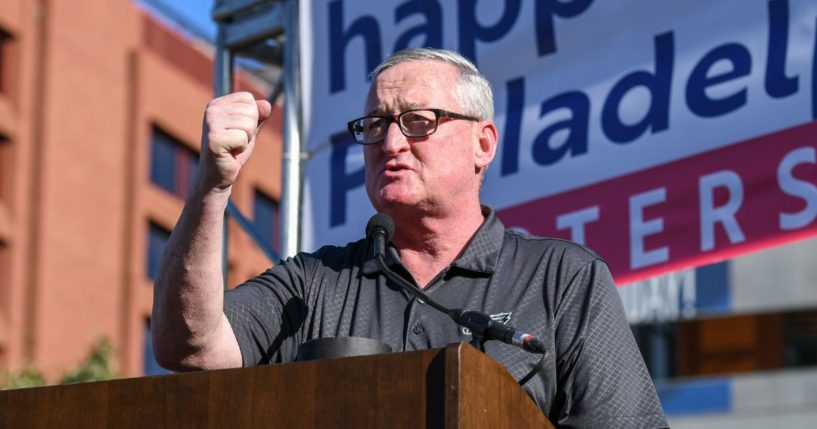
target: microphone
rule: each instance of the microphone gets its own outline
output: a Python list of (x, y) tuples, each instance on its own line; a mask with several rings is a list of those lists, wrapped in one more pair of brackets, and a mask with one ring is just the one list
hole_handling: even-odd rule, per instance
[(475, 340), (482, 338), (478, 343), (480, 349), (484, 351), (481, 344), (486, 340), (497, 340), (507, 344), (516, 346), (531, 353), (542, 354), (546, 353), (545, 344), (533, 335), (518, 330), (493, 319), (487, 314), (471, 310), (449, 309), (433, 300), (420, 289), (392, 271), (385, 262), (385, 252), (386, 246), (394, 232), (395, 226), (391, 217), (384, 213), (376, 213), (369, 221), (366, 228), (367, 238), (372, 242), (375, 257), (382, 272), (391, 280), (412, 295), (424, 301), (432, 307), (448, 315), (457, 325), (470, 329)]
[(516, 346), (531, 353), (544, 354), (546, 351), (544, 343), (533, 335), (518, 330), (501, 322), (494, 320), (487, 314), (475, 311), (464, 311), (457, 309), (450, 311), (456, 314), (452, 318), (458, 324), (487, 339), (497, 340), (507, 344)]
[(378, 213), (371, 217), (366, 227), (366, 235), (368, 239), (373, 241), (374, 252), (376, 257), (385, 257), (386, 244), (390, 241), (390, 237), (393, 235), (395, 228), (394, 222), (390, 216), (384, 213)]

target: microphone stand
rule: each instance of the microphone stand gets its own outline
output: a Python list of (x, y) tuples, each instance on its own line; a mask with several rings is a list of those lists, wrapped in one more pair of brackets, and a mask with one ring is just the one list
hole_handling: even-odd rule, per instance
[(487, 341), (481, 333), (485, 330), (474, 329), (461, 323), (459, 316), (464, 312), (459, 309), (449, 309), (430, 298), (427, 294), (417, 287), (413, 285), (390, 269), (385, 262), (383, 255), (379, 254), (376, 257), (379, 267), (386, 277), (399, 285), (403, 289), (437, 310), (449, 316), (456, 324), (470, 329), (472, 333), (472, 339), (470, 344), (484, 353), (485, 351), (484, 344)]

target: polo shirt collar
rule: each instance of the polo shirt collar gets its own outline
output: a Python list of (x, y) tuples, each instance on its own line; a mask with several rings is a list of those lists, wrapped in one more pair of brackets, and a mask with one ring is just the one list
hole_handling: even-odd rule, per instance
[(461, 256), (454, 261), (451, 265), (461, 269), (488, 274), (494, 273), (497, 265), (501, 248), (503, 241), (505, 228), (501, 221), (497, 218), (493, 209), (487, 206), (481, 206), (484, 221), (466, 246)]
[[(493, 209), (485, 205), (481, 206), (484, 221), (467, 245), (460, 257), (453, 262), (452, 266), (469, 271), (487, 274), (491, 274), (495, 272), (503, 240), (505, 228), (501, 221), (497, 218)], [(377, 262), (374, 258), (372, 246), (368, 244), (367, 259), (363, 264), (361, 268), (363, 274), (372, 274), (380, 271)], [(389, 244), (385, 257), (386, 262), (389, 267), (402, 265), (396, 248)]]

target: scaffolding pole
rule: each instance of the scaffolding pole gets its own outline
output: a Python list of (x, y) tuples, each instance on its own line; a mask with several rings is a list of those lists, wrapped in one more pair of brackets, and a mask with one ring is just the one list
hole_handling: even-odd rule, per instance
[(302, 170), (302, 154), (300, 134), (301, 125), (300, 114), (301, 106), (299, 73), (298, 18), (298, 0), (288, 0), (287, 26), (285, 30), (283, 85), (284, 89), (284, 102), (283, 165), (281, 205), (282, 225), (281, 233), (282, 241), (281, 252), (283, 257), (293, 256), (300, 250), (301, 189), (303, 181)]
[[(294, 256), (300, 249), (301, 190), (303, 182), (302, 168), (301, 125), (300, 112), (301, 108), (298, 47), (299, 0), (215, 0), (212, 16), (218, 27), (216, 50), (214, 94), (219, 97), (232, 91), (234, 79), (233, 72), (236, 54), (240, 53), (259, 61), (283, 68), (280, 80), (270, 97), (270, 102), (274, 103), (282, 86), (284, 95), (283, 110), (283, 142), (282, 189), (279, 203), (281, 224), (281, 256)], [(251, 223), (244, 221), (239, 224), (267, 254), (274, 254), (259, 238)], [(227, 214), (225, 214), (223, 261), (226, 286), (228, 252), (228, 241)], [(227, 211), (240, 220), (245, 219), (230, 201)], [(274, 38), (277, 44), (272, 47), (264, 43)], [(280, 39), (282, 35), (284, 40), (282, 56)]]

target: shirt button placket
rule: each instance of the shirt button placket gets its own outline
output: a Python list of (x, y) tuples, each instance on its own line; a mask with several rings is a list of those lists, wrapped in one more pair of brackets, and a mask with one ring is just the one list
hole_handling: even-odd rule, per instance
[[(412, 331), (415, 335), (419, 335), (423, 333), (424, 332), (424, 328), (420, 322), (419, 321), (414, 323), (412, 327)], [(422, 310), (420, 308), (424, 303), (423, 299), (417, 298), (415, 302), (416, 307), (414, 308), (418, 311)]]
[(411, 338), (416, 334), (415, 327), (419, 325), (418, 318), (419, 320), (419, 315), (417, 313), (417, 302), (416, 298), (412, 298), (408, 303), (409, 309), (407, 318), (406, 323), (407, 329), (405, 332), (403, 340), (404, 344), (404, 350), (413, 350), (409, 345), (414, 344), (414, 340)]

